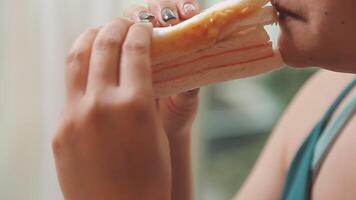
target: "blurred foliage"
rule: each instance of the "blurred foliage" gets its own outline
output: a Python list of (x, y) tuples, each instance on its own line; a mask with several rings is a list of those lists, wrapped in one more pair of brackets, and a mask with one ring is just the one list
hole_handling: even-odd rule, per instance
[[(257, 157), (270, 133), (272, 128), (276, 122), (270, 125), (271, 129), (260, 132), (247, 132), (243, 134), (229, 135), (227, 136), (217, 132), (222, 137), (204, 138), (205, 160), (201, 166), (202, 182), (200, 186), (201, 190), (201, 199), (208, 200), (212, 199), (225, 200), (232, 199), (233, 195), (238, 191), (241, 185), (252, 168)], [(286, 68), (264, 75), (252, 78), (254, 82), (258, 83), (273, 96), (274, 96), (278, 103), (277, 112), (279, 117), (302, 85), (312, 74), (316, 72), (316, 69), (295, 69), (286, 67)], [(211, 123), (208, 122), (205, 128), (206, 130)], [(214, 115), (214, 112), (207, 112), (207, 114)], [(249, 126), (253, 126), (252, 122)], [(240, 130), (234, 130), (237, 132)]]
[(272, 95), (280, 99), (281, 107), (284, 111), (284, 109), (297, 92), (303, 83), (313, 74), (318, 70), (315, 68), (297, 69), (289, 67), (286, 67), (282, 69), (261, 77), (261, 79), (258, 79), (269, 91)]
[(237, 192), (250, 171), (267, 137), (267, 134), (253, 134), (251, 135), (245, 135), (233, 138), (226, 138), (216, 141), (212, 141), (209, 145), (209, 155), (206, 167), (206, 171), (208, 179), (207, 182), (211, 183), (210, 185), (210, 189), (215, 191), (219, 196), (219, 200), (228, 199), (232, 199), (233, 195)]

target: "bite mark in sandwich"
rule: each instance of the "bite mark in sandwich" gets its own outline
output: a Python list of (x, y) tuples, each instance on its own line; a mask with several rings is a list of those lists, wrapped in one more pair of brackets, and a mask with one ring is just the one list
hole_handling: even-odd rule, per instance
[(156, 94), (159, 97), (166, 96), (210, 84), (254, 75), (270, 71), (277, 68), (281, 67), (283, 63), (278, 51), (272, 49), (272, 45), (269, 37), (263, 26), (277, 22), (277, 14), (274, 8), (270, 7), (265, 7), (267, 0), (229, 0), (218, 4), (187, 20), (175, 26), (154, 29), (153, 40), (151, 52), (152, 56), (152, 61), (153, 81)]

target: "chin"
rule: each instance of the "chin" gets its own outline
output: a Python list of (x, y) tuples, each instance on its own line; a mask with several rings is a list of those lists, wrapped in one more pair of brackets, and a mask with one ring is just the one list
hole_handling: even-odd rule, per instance
[(297, 45), (292, 42), (293, 41), (289, 39), (282, 35), (281, 35), (278, 42), (278, 46), (282, 57), (285, 63), (289, 66), (299, 68), (303, 68), (312, 66), (316, 63), (313, 62), (313, 56), (304, 49), (299, 49)]
[(349, 73), (356, 73), (356, 57), (353, 52), (356, 52), (356, 46), (348, 48), (345, 48), (345, 44), (337, 42), (335, 39), (321, 35), (319, 29), (313, 28), (304, 22), (293, 18), (287, 18), (289, 19), (280, 20), (280, 35), (278, 41), (278, 46), (282, 57), (285, 63), (289, 66), (297, 68), (318, 67), (333, 71)]
[(356, 58), (344, 57), (336, 52), (325, 53), (325, 49), (318, 49), (311, 46), (301, 45), (302, 41), (298, 43), (293, 42), (292, 40), (282, 34), (279, 39), (278, 44), (281, 55), (286, 65), (297, 68), (317, 67), (337, 72), (350, 73), (356, 73)]

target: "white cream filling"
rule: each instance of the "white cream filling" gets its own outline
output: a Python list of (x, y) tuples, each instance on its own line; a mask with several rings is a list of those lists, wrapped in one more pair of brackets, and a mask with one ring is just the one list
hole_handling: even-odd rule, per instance
[[(243, 7), (245, 5), (252, 5), (258, 7), (262, 7), (268, 3), (268, 0), (228, 0), (221, 2), (205, 10), (199, 14), (193, 17), (174, 26), (166, 27), (160, 27), (154, 28), (153, 37), (156, 38), (163, 37), (170, 33), (180, 29), (185, 29), (186, 27), (192, 25), (190, 24), (200, 23), (200, 21), (205, 19), (210, 16), (215, 12), (217, 11), (221, 11), (232, 7), (239, 6)], [(238, 23), (245, 21), (245, 20), (241, 20), (243, 21), (237, 22)], [(246, 20), (251, 22), (254, 20)], [(276, 21), (276, 18), (273, 20)]]

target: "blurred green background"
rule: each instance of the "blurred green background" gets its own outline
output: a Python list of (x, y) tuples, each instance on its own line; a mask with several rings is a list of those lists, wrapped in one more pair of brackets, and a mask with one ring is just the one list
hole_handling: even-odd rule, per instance
[(251, 169), (265, 142), (279, 118), (290, 101), (304, 82), (317, 70), (309, 69), (299, 70), (286, 67), (286, 68), (263, 75), (250, 78), (232, 81), (208, 87), (203, 92), (203, 99), (199, 117), (201, 124), (199, 134), (195, 139), (200, 141), (200, 148), (195, 150), (200, 151), (196, 170), (197, 184), (197, 198), (203, 200), (226, 200), (231, 199), (238, 190)]

